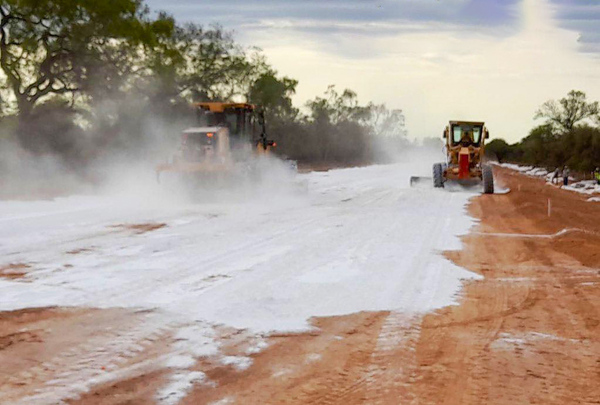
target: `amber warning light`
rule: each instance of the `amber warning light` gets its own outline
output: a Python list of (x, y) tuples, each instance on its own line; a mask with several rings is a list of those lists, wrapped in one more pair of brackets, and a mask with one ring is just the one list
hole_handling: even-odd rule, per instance
[(214, 135), (214, 133), (210, 132), (206, 134), (208, 136), (206, 137), (212, 138)]

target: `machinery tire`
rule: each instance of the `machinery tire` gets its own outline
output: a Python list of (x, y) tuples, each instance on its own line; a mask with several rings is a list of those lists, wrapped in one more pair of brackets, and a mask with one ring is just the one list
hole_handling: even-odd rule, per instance
[(483, 188), (485, 194), (493, 194), (494, 192), (494, 181), (492, 167), (488, 165), (484, 165), (482, 168), (482, 172)]
[(443, 188), (444, 186), (443, 167), (441, 163), (437, 163), (433, 165), (433, 179), (434, 187), (437, 188)]

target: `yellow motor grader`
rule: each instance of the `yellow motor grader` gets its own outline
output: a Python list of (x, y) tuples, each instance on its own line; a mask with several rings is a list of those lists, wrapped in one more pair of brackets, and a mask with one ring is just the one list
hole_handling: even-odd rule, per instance
[(193, 178), (213, 177), (232, 174), (239, 167), (239, 163), (256, 154), (266, 154), (276, 145), (274, 141), (267, 139), (263, 110), (254, 105), (245, 103), (201, 102), (193, 105), (196, 110), (198, 126), (188, 128), (182, 131), (178, 150), (169, 161), (156, 167), (157, 179), (160, 180), (160, 175), (165, 172), (178, 173)]
[(445, 140), (445, 149), (448, 160), (444, 163), (434, 163), (433, 168), (433, 178), (411, 177), (411, 185), (421, 184), (423, 181), (432, 182), (435, 188), (444, 188), (446, 182), (456, 183), (463, 185), (483, 184), (483, 193), (494, 194), (494, 182), (492, 169), (489, 165), (483, 164), (483, 159), (486, 140), (490, 137), (484, 122), (462, 121), (450, 121), (442, 135)]
[(484, 155), (485, 142), (490, 136), (484, 122), (458, 121), (451, 121), (442, 134), (446, 142), (447, 163), (437, 163), (433, 165), (433, 183), (436, 188), (444, 187), (444, 183), (449, 180), (464, 183), (482, 182), (484, 194), (494, 194), (494, 182), (492, 168), (488, 165), (483, 164), (482, 159)]

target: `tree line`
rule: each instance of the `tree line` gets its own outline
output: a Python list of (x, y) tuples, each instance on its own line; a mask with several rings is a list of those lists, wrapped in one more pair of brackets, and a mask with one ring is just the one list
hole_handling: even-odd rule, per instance
[(58, 157), (64, 164), (78, 169), (109, 153), (122, 155), (157, 154), (169, 139), (176, 139), (181, 129), (196, 122), (190, 104), (195, 101), (244, 101), (264, 106), (269, 134), (280, 145), (279, 152), (302, 162), (366, 163), (373, 159), (372, 139), (376, 136), (395, 137), (404, 133), (404, 118), (400, 110), (389, 110), (384, 105), (360, 104), (356, 94), (350, 90), (339, 91), (332, 85), (323, 94), (307, 102), (303, 111), (291, 103), (299, 81), (281, 75), (270, 65), (260, 50), (238, 44), (231, 33), (217, 25), (180, 24), (165, 12), (152, 13), (143, 0), (94, 1), (90, 0), (2, 0), (0, 7), (0, 142), (13, 141), (32, 156), (48, 154)]
[(584, 173), (593, 172), (600, 164), (600, 104), (596, 101), (592, 102), (588, 101), (585, 92), (573, 90), (567, 96), (560, 99), (547, 101), (536, 112), (534, 118), (539, 119), (544, 119), (544, 123), (532, 129), (526, 137), (517, 143), (509, 144), (504, 139), (495, 139), (487, 145), (486, 152), (488, 156), (501, 162), (521, 163), (546, 168), (550, 170), (567, 166), (572, 170)]

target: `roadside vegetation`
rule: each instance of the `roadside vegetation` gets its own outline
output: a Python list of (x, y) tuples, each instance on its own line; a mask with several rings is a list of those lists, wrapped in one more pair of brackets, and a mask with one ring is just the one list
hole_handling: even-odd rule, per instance
[[(196, 101), (234, 101), (255, 103), (264, 106), (269, 134), (279, 145), (278, 152), (302, 163), (358, 164), (371, 162), (375, 159), (374, 139), (379, 136), (399, 142), (404, 140), (404, 118), (402, 112), (371, 103), (361, 104), (353, 90), (339, 90), (332, 86), (300, 109), (291, 102), (299, 81), (278, 73), (268, 62), (259, 49), (243, 46), (236, 42), (232, 34), (221, 27), (179, 23), (166, 13), (154, 13), (140, 0), (115, 0), (110, 2), (79, 0), (5, 0), (0, 7), (0, 140), (3, 152), (0, 156), (3, 175), (7, 173), (7, 165), (19, 164), (25, 155), (37, 162), (51, 155), (61, 166), (74, 169), (82, 176), (86, 176), (86, 169), (107, 156), (154, 158), (164, 153), (164, 145), (177, 138), (182, 128), (195, 123), (195, 114), (189, 103)], [(18, 152), (6, 145), (18, 145)]]
[(488, 156), (502, 162), (518, 163), (544, 167), (551, 170), (558, 167), (568, 166), (572, 170), (582, 173), (588, 173), (594, 171), (596, 167), (600, 166), (600, 107), (597, 101), (592, 102), (588, 101), (585, 93), (573, 90), (565, 97), (557, 101), (553, 100), (548, 101), (539, 108), (535, 115), (535, 119), (544, 119), (544, 123), (532, 129), (527, 137), (516, 143), (508, 144), (504, 139), (496, 139), (489, 143), (486, 150)]

